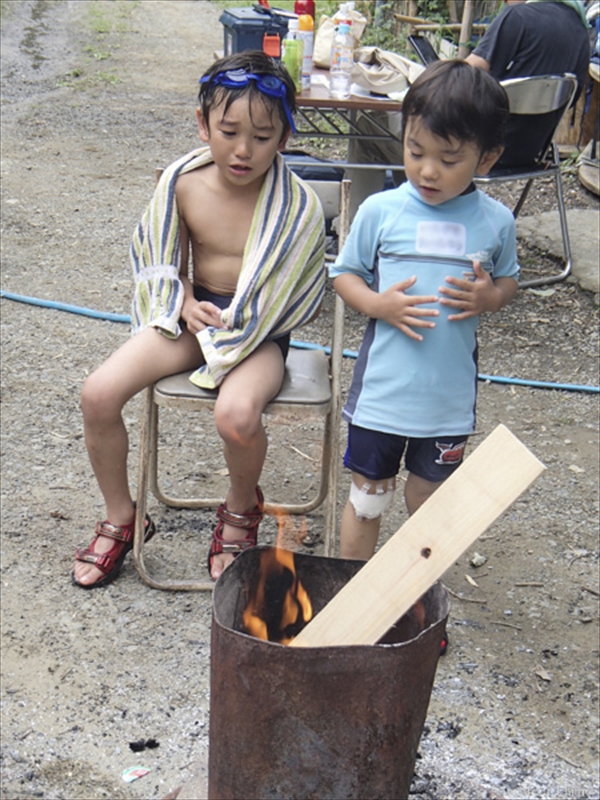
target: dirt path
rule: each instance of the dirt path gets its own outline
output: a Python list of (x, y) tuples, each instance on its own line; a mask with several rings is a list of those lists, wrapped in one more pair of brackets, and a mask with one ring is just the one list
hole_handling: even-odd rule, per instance
[[(77, 393), (85, 376), (128, 335), (127, 326), (2, 299), (2, 798), (161, 798), (191, 775), (192, 765), (207, 755), (210, 598), (207, 594), (164, 594), (143, 586), (128, 560), (120, 580), (105, 590), (87, 593), (70, 586), (69, 573), (75, 545), (87, 542), (101, 506), (83, 445)], [(548, 465), (548, 471), (477, 544), (487, 563), (474, 569), (468, 552), (444, 578), (453, 595), (449, 627), (451, 647), (439, 666), (413, 789), (416, 798), (598, 798), (598, 396), (587, 392), (548, 391), (508, 384), (480, 384), (479, 435), (503, 421)], [(196, 146), (194, 111), (198, 78), (222, 43), (219, 8), (206, 1), (150, 0), (3, 0), (2, 13), (2, 290), (102, 311), (128, 314), (131, 285), (127, 255), (130, 234), (153, 190), (153, 170)], [(539, 293), (523, 292), (510, 310), (482, 327), (480, 368), (482, 373), (562, 383), (597, 384), (597, 312), (591, 297), (570, 283)], [(147, 554), (153, 568), (188, 575), (202, 573), (212, 515), (167, 509), (150, 501), (160, 531)], [(166, 460), (167, 480), (175, 481), (182, 464), (186, 483), (223, 491), (222, 461), (214, 432), (197, 425), (183, 436), (172, 427), (177, 452)], [(316, 429), (307, 425), (275, 444), (264, 482), (267, 495), (284, 485), (290, 496), (303, 493), (314, 482), (313, 465), (292, 451), (299, 441), (308, 455), (316, 454)], [(322, 343), (330, 301), (321, 319), (298, 337)], [(569, 204), (597, 208), (597, 202), (575, 185), (569, 187)], [(135, 470), (139, 402), (126, 409), (133, 433), (131, 466)], [(122, 771), (138, 763), (153, 770), (131, 785), (122, 781)], [(349, 314), (346, 346), (357, 349), (361, 323)], [(387, 534), (396, 530), (405, 518), (399, 500), (386, 523)], [(323, 516), (315, 513), (307, 522), (318, 551)], [(154, 739), (159, 746), (134, 753), (129, 744)], [(276, 524), (268, 519), (261, 535), (272, 542)], [(342, 475), (341, 496), (345, 496), (348, 476)]]

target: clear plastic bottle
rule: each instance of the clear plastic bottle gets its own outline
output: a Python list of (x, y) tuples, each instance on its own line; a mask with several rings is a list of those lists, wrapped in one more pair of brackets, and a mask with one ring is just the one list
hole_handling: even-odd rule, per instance
[(314, 33), (314, 20), (312, 16), (308, 14), (304, 14), (299, 17), (299, 30), (298, 35), (302, 40), (304, 44), (301, 81), (303, 90), (310, 89), (313, 57)]
[(288, 19), (288, 31), (286, 36), (282, 43), (282, 60), (294, 82), (297, 92), (302, 91), (302, 67), (304, 43), (299, 37), (299, 21), (297, 17)]
[(350, 96), (351, 76), (353, 63), (354, 41), (351, 27), (352, 23), (350, 14), (345, 4), (343, 3), (338, 14), (338, 23), (332, 43), (330, 73), (330, 95), (337, 99), (346, 99)]

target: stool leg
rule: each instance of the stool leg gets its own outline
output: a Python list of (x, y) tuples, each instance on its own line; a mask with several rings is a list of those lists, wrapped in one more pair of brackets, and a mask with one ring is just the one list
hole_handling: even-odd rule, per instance
[(140, 450), (136, 507), (136, 517), (134, 533), (133, 557), (136, 568), (142, 580), (152, 588), (171, 591), (212, 591), (215, 583), (211, 580), (198, 581), (188, 580), (159, 580), (154, 578), (145, 567), (143, 555), (145, 528), (145, 521), (148, 487), (148, 478), (151, 443), (156, 436), (156, 417), (157, 407), (153, 400), (153, 387), (149, 387), (146, 393), (145, 403), (142, 420), (140, 440)]

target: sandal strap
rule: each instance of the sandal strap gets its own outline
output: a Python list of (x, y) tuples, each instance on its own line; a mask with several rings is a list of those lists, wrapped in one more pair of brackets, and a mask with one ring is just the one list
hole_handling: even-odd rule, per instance
[[(95, 538), (89, 547), (76, 549), (76, 560), (92, 564), (106, 574), (115, 567), (115, 562), (123, 552), (122, 546), (131, 545), (133, 537), (134, 521), (126, 525), (118, 526), (114, 525), (108, 520), (96, 522), (95, 533)], [(106, 553), (97, 553), (93, 548), (99, 536), (112, 539), (116, 542)], [(125, 553), (131, 548), (127, 547)]]
[(99, 569), (105, 574), (113, 568), (116, 559), (115, 550), (116, 545), (107, 552), (100, 554), (94, 552), (88, 548), (77, 548), (75, 557), (77, 561), (91, 563)]
[(245, 551), (251, 547), (256, 546), (256, 542), (252, 538), (248, 538), (240, 540), (225, 540), (220, 537), (216, 537), (216, 539), (220, 544), (220, 552), (223, 553), (235, 553), (234, 554)]
[[(76, 548), (75, 560), (92, 564), (100, 570), (104, 576), (92, 584), (83, 584), (76, 580), (72, 572), (72, 581), (76, 585), (86, 589), (90, 589), (105, 585), (115, 579), (120, 572), (124, 559), (133, 547), (133, 541), (135, 522), (135, 518), (130, 524), (118, 526), (113, 524), (108, 520), (96, 523), (95, 532), (95, 537), (87, 548)], [(155, 535), (156, 527), (149, 514), (145, 515), (145, 532), (144, 539), (146, 543)], [(100, 535), (113, 540), (113, 544), (107, 552), (99, 553), (94, 551)]]
[(222, 535), (223, 527), (222, 520), (217, 525), (213, 533), (212, 546), (211, 544), (212, 555), (220, 553), (238, 553), (256, 545), (256, 540), (257, 526), (253, 529), (246, 528), (248, 534), (245, 538), (237, 540), (225, 540)]
[(229, 511), (224, 503), (217, 510), (216, 515), (222, 522), (241, 529), (248, 529), (253, 527), (262, 521), (264, 515), (262, 511), (257, 507), (244, 514), (239, 514)]
[(218, 517), (222, 522), (241, 529), (250, 529), (259, 524), (262, 520), (264, 516), (263, 507), (264, 509), (264, 496), (259, 486), (256, 487), (257, 505), (246, 513), (240, 514), (230, 511), (227, 507), (226, 503), (222, 503), (218, 508), (216, 513)]
[(108, 520), (101, 521), (103, 522), (97, 521), (95, 529), (95, 535), (114, 539), (116, 541), (128, 543), (132, 541), (134, 529), (135, 520), (126, 525), (118, 526), (114, 525)]
[[(221, 504), (217, 510), (218, 523), (214, 530), (208, 555), (208, 570), (210, 575), (213, 557), (222, 553), (228, 553), (237, 556), (239, 553), (257, 545), (258, 526), (263, 518), (264, 498), (261, 490), (258, 485), (256, 489), (257, 505), (246, 514), (239, 514), (229, 511), (225, 502)], [(238, 540), (225, 540), (222, 535), (225, 523), (244, 530), (247, 536)]]

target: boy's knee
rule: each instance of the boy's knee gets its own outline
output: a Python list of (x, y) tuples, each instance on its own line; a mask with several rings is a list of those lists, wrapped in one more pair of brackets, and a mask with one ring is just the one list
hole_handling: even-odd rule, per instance
[(87, 415), (91, 414), (97, 402), (97, 393), (95, 387), (94, 375), (90, 375), (84, 382), (80, 395), (80, 406), (84, 415)]
[(235, 403), (228, 402), (226, 403), (217, 401), (214, 411), (215, 424), (220, 437), (227, 440), (243, 441), (254, 436), (261, 423), (262, 414), (256, 412), (252, 406), (241, 399)]
[(107, 387), (97, 374), (93, 373), (85, 381), (82, 388), (80, 396), (80, 405), (84, 418), (89, 420), (106, 416), (111, 414), (114, 406), (114, 398), (111, 392), (107, 391)]
[(353, 481), (351, 485), (349, 500), (358, 521), (373, 520), (380, 518), (389, 508), (393, 500), (395, 489), (393, 481), (387, 481), (376, 483), (374, 487), (369, 483), (365, 481), (359, 488)]

